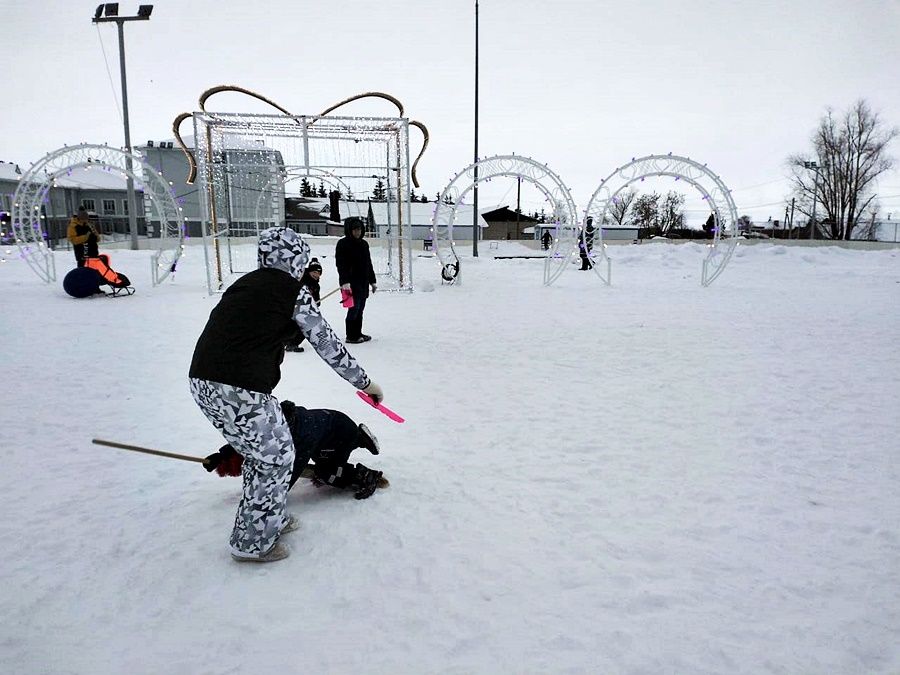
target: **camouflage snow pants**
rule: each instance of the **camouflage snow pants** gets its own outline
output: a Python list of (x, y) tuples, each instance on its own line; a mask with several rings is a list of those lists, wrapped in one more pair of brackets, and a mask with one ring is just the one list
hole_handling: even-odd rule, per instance
[(256, 557), (265, 553), (274, 546), (285, 522), (285, 505), (295, 452), (289, 428), (277, 399), (271, 395), (251, 391), (237, 387), (195, 378), (190, 378), (190, 389), (194, 399), (204, 414), (243, 458), (243, 492), (230, 541), (232, 552), (241, 556)]

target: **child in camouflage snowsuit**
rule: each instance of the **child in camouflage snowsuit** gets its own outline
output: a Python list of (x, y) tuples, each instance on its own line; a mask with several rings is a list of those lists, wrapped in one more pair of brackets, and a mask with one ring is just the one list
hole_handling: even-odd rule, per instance
[(259, 269), (242, 276), (226, 291), (213, 311), (196, 345), (189, 373), (191, 394), (203, 413), (243, 458), (243, 491), (230, 541), (232, 557), (239, 561), (269, 562), (287, 557), (289, 550), (279, 539), (280, 534), (297, 528), (296, 519), (285, 514), (285, 504), (295, 453), (291, 432), (280, 406), (272, 391), (279, 381), (285, 342), (298, 327), (318, 355), (349, 383), (380, 401), (384, 394), (349, 353), (319, 311), (310, 293), (300, 282), (310, 256), (307, 244), (292, 230), (278, 226), (260, 232), (258, 252)]

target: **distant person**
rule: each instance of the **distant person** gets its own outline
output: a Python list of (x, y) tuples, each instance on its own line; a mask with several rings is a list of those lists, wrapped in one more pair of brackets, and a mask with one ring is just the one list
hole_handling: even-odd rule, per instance
[(552, 237), (549, 231), (545, 229), (541, 237), (541, 242), (543, 250), (549, 250), (550, 245), (552, 240)]
[[(320, 280), (323, 269), (317, 258), (312, 258), (303, 275), (300, 280), (302, 285), (308, 289), (317, 307), (320, 306)], [(298, 327), (297, 331), (285, 345), (285, 351), (292, 352), (303, 352), (304, 348), (301, 345), (305, 338), (303, 336)]]
[(339, 277), (339, 283), (342, 289), (351, 293), (353, 304), (348, 310), (345, 321), (347, 343), (356, 344), (370, 341), (372, 337), (362, 332), (363, 315), (370, 288), (372, 293), (376, 293), (377, 285), (368, 244), (363, 237), (364, 230), (362, 218), (350, 217), (345, 220), (345, 235), (337, 243), (335, 251), (335, 260)]
[(96, 258), (99, 254), (98, 245), (101, 236), (91, 221), (85, 206), (80, 206), (75, 216), (70, 219), (67, 229), (67, 238), (72, 244), (77, 266), (83, 267), (85, 257)]
[(592, 251), (595, 234), (595, 229), (593, 225), (593, 220), (590, 216), (586, 222), (586, 226), (583, 235), (579, 237), (579, 252), (582, 263), (580, 270), (590, 270), (593, 266), (590, 259), (590, 255)]

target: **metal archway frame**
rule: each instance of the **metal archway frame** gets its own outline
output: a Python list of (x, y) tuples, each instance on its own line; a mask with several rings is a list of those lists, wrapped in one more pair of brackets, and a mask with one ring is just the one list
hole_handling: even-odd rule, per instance
[(663, 155), (651, 155), (636, 159), (617, 169), (603, 181), (593, 194), (584, 215), (594, 219), (594, 223), (601, 227), (619, 193), (633, 183), (647, 177), (666, 176), (688, 183), (700, 192), (704, 200), (708, 202), (715, 221), (713, 239), (703, 263), (701, 275), (701, 286), (708, 286), (723, 272), (733, 253), (738, 241), (738, 213), (730, 191), (719, 176), (702, 164), (689, 158), (670, 154)]
[(558, 230), (577, 232), (577, 210), (569, 189), (558, 176), (545, 165), (530, 158), (514, 155), (497, 155), (474, 162), (454, 176), (442, 192), (436, 204), (432, 220), (432, 237), (435, 251), (442, 268), (442, 278), (447, 281), (454, 281), (459, 270), (459, 258), (454, 249), (453, 229), (458, 206), (463, 202), (465, 197), (476, 185), (476, 171), (478, 183), (488, 181), (496, 177), (515, 177), (530, 182), (541, 191), (552, 205), (552, 218)]
[(181, 209), (176, 203), (171, 186), (138, 154), (129, 154), (124, 150), (103, 145), (83, 144), (76, 146), (61, 148), (48, 154), (29, 168), (19, 181), (13, 200), (12, 229), (21, 256), (44, 282), (50, 283), (56, 280), (54, 256), (47, 244), (47, 234), (43, 227), (41, 207), (56, 179), (82, 168), (102, 169), (121, 173), (144, 186), (145, 203), (149, 202), (159, 219), (160, 225), (160, 247), (151, 262), (153, 284), (158, 285), (173, 272), (183, 249), (184, 221)]

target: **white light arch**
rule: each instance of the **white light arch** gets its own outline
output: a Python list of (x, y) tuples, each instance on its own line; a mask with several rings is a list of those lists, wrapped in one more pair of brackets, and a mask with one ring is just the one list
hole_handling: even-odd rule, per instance
[[(708, 203), (715, 220), (714, 235), (702, 267), (701, 285), (708, 286), (723, 272), (738, 242), (738, 213), (730, 191), (719, 176), (703, 165), (689, 158), (670, 154), (663, 155), (651, 155), (635, 159), (622, 167), (618, 168), (603, 181), (593, 194), (585, 212), (585, 220), (590, 216), (598, 228), (602, 228), (602, 223), (606, 220), (611, 206), (620, 192), (632, 184), (647, 177), (668, 176), (687, 183), (697, 189)], [(603, 279), (602, 271), (596, 264), (597, 260), (608, 260), (604, 247), (595, 247), (593, 253), (597, 258), (594, 269), (605, 283), (609, 284), (609, 277)]]
[(19, 182), (13, 199), (12, 228), (21, 256), (42, 280), (48, 283), (57, 280), (53, 254), (47, 245), (42, 219), (41, 207), (56, 179), (82, 168), (103, 169), (120, 173), (143, 185), (145, 205), (149, 205), (158, 217), (161, 227), (159, 249), (152, 259), (152, 278), (154, 286), (159, 284), (173, 272), (183, 249), (184, 221), (182, 212), (175, 200), (172, 187), (139, 154), (130, 154), (123, 150), (103, 145), (82, 144), (58, 149), (32, 165), (23, 175)]
[(531, 183), (544, 194), (552, 206), (552, 222), (556, 223), (557, 233), (563, 231), (570, 232), (573, 239), (578, 230), (576, 207), (568, 188), (557, 175), (545, 165), (529, 158), (515, 155), (497, 155), (477, 161), (456, 174), (442, 192), (436, 204), (432, 220), (432, 232), (434, 248), (442, 266), (442, 277), (447, 281), (454, 281), (459, 271), (459, 258), (454, 249), (453, 230), (458, 206), (476, 185), (476, 172), (478, 184), (496, 177), (516, 177)]

